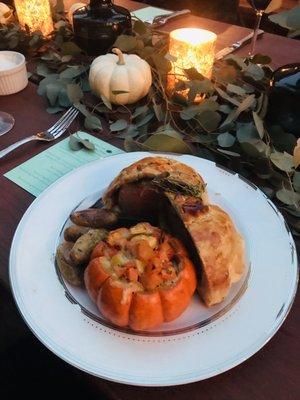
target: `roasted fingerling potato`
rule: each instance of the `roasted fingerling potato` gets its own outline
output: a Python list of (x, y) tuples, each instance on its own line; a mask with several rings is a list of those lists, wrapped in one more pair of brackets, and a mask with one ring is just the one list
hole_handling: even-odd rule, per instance
[(75, 243), (79, 237), (88, 232), (90, 228), (81, 226), (73, 225), (65, 229), (64, 234), (64, 239), (69, 242), (73, 242)]
[(89, 262), (89, 260), (91, 253), (94, 248), (101, 240), (105, 239), (107, 235), (107, 231), (103, 229), (90, 229), (90, 230), (78, 238), (74, 244), (70, 252), (70, 258), (74, 265), (81, 265)]
[(110, 227), (116, 224), (118, 220), (118, 215), (111, 211), (104, 209), (91, 208), (85, 210), (77, 211), (73, 212), (70, 216), (71, 221), (75, 224), (80, 226), (94, 228), (103, 228)]
[(73, 246), (73, 243), (67, 242), (63, 242), (58, 246), (56, 254), (56, 259), (58, 267), (64, 279), (71, 284), (75, 286), (83, 286), (83, 270), (77, 266), (72, 263), (70, 256), (70, 252)]

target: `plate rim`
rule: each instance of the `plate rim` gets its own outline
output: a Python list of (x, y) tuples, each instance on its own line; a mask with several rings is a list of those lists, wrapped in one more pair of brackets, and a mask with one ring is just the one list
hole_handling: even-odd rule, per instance
[[(36, 324), (32, 321), (28, 312), (23, 312), (17, 298), (17, 291), (14, 285), (12, 272), (18, 239), (22, 232), (25, 223), (29, 217), (31, 212), (46, 194), (54, 187), (74, 174), (79, 170), (88, 168), (107, 159), (124, 157), (133, 153), (123, 153), (96, 160), (75, 169), (63, 176), (53, 183), (37, 197), (32, 202), (23, 215), (15, 231), (11, 246), (9, 258), (9, 282), (15, 303), (20, 313), (26, 324), (35, 336), (51, 351), (66, 362), (79, 369), (92, 375), (114, 382), (136, 386), (157, 387), (176, 386), (195, 382), (207, 379), (225, 372), (244, 362), (255, 354), (268, 343), (280, 328), (286, 319), (293, 305), (297, 291), (299, 276), (298, 257), (294, 240), (290, 230), (283, 216), (274, 203), (253, 183), (246, 178), (235, 172), (212, 161), (189, 155), (157, 152), (134, 152), (139, 159), (143, 156), (174, 156), (176, 157), (185, 156), (202, 160), (209, 163), (213, 166), (224, 170), (244, 181), (251, 189), (255, 188), (260, 194), (271, 206), (285, 228), (289, 237), (290, 242), (293, 246), (294, 250), (295, 280), (295, 284), (289, 298), (289, 303), (284, 313), (280, 310), (274, 324), (271, 327), (264, 335), (264, 339), (251, 344), (249, 347), (243, 350), (243, 357), (234, 356), (216, 366), (214, 371), (206, 372), (202, 373), (200, 379), (197, 375), (184, 378), (177, 382), (172, 383), (163, 381), (146, 381), (147, 377), (132, 377), (136, 379), (131, 380), (127, 377), (123, 378), (119, 376), (115, 377), (105, 375), (90, 369), (86, 368), (77, 360), (70, 359), (67, 355), (60, 353), (57, 344), (56, 347), (52, 345), (52, 339), (47, 340), (47, 337), (43, 337), (31, 326)], [(171, 380), (175, 381), (175, 376), (172, 374)], [(180, 378), (186, 376), (180, 374)], [(187, 376), (195, 373), (190, 372)], [(105, 329), (112, 330), (109, 328), (105, 327)]]

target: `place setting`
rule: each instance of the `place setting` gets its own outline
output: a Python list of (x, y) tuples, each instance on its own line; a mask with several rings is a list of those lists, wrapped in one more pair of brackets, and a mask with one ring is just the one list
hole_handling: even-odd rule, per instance
[[(95, 377), (127, 385), (156, 387), (182, 385), (215, 377), (245, 362), (266, 345), (279, 330), (291, 310), (297, 292), (300, 201), (300, 146), (299, 91), (300, 64), (287, 55), (280, 65), (271, 61), (277, 50), (268, 45), (275, 37), (266, 31), (266, 19), (286, 29), (290, 38), (277, 39), (300, 47), (297, 40), (299, 7), (278, 13), (278, 1), (248, 1), (254, 20), (254, 29), (238, 32), (221, 48), (225, 38), (197, 22), (193, 7), (171, 10), (148, 4), (127, 1), (95, 0), (81, 2), (38, 0), (16, 0), (9, 4), (0, 3), (0, 165), (3, 170), (0, 186), (8, 192), (1, 208), (10, 210), (10, 192), (31, 199), (14, 225), (15, 233), (7, 251), (9, 255), (8, 282), (19, 312), (29, 328), (42, 344), (64, 361)], [(28, 115), (27, 128), (34, 117), (44, 128), (39, 132), (20, 131), (19, 111), (11, 106), (14, 97), (20, 105), (32, 102), (25, 92), (33, 89), (37, 100), (36, 115)], [(23, 152), (28, 155), (25, 162), (6, 168), (7, 163)], [(54, 124), (44, 124), (47, 113), (54, 117)]]

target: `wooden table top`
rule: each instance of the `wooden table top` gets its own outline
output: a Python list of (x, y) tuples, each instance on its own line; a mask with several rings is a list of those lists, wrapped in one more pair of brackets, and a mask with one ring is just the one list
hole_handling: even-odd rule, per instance
[[(300, 314), (296, 311), (300, 305), (300, 295), (298, 294), (293, 307), (286, 321), (274, 338), (260, 351), (253, 357), (234, 369), (219, 376), (205, 381), (178, 387), (164, 388), (138, 388), (109, 382), (86, 375), (82, 373), (82, 378), (88, 381), (90, 386), (104, 393), (106, 398), (123, 400), (136, 399), (150, 400), (157, 396), (162, 400), (175, 399), (248, 400), (295, 400), (300, 398), (300, 385), (299, 381), (300, 365), (299, 361), (300, 353)], [(52, 144), (28, 143), (4, 159), (0, 161), (0, 282), (8, 287), (8, 262), (10, 247), (14, 232), (23, 214), (34, 199), (34, 197), (4, 177), (3, 174), (51, 145)], [(0, 98), (0, 110), (10, 113), (15, 117), (16, 122), (12, 131), (0, 138), (0, 149), (1, 149), (30, 134), (46, 128), (57, 120), (57, 116), (47, 114), (45, 100), (36, 93), (36, 87), (33, 83), (29, 83), (28, 87), (20, 93)], [(166, 25), (165, 30), (169, 31), (178, 27), (193, 26), (211, 30), (218, 34), (217, 50), (229, 45), (249, 33), (248, 29), (217, 22), (193, 16), (189, 16)], [(258, 44), (257, 51), (271, 56), (274, 67), (300, 60), (300, 42), (270, 34), (265, 34)], [(125, 0), (115, 2), (124, 5), (132, 10), (144, 7), (144, 4)], [(109, 140), (109, 135), (104, 132), (96, 136), (102, 139)], [(236, 53), (240, 55), (246, 55), (249, 49), (247, 47)], [(80, 127), (80, 121), (76, 121), (72, 128), (72, 132)]]

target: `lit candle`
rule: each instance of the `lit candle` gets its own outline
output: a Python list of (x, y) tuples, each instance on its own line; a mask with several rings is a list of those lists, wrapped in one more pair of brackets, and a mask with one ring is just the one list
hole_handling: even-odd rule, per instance
[(21, 26), (25, 27), (26, 24), (31, 32), (37, 31), (41, 31), (44, 36), (49, 35), (53, 30), (53, 24), (49, 0), (15, 0), (15, 5), (17, 13), (18, 18)]
[(170, 33), (169, 53), (177, 59), (172, 64), (172, 71), (168, 78), (168, 89), (172, 90), (178, 78), (179, 79), (184, 80), (184, 69), (194, 68), (205, 77), (211, 78), (213, 64), (215, 51), (215, 45), (217, 37), (215, 33), (206, 30), (195, 28), (185, 28), (181, 29), (176, 29)]

